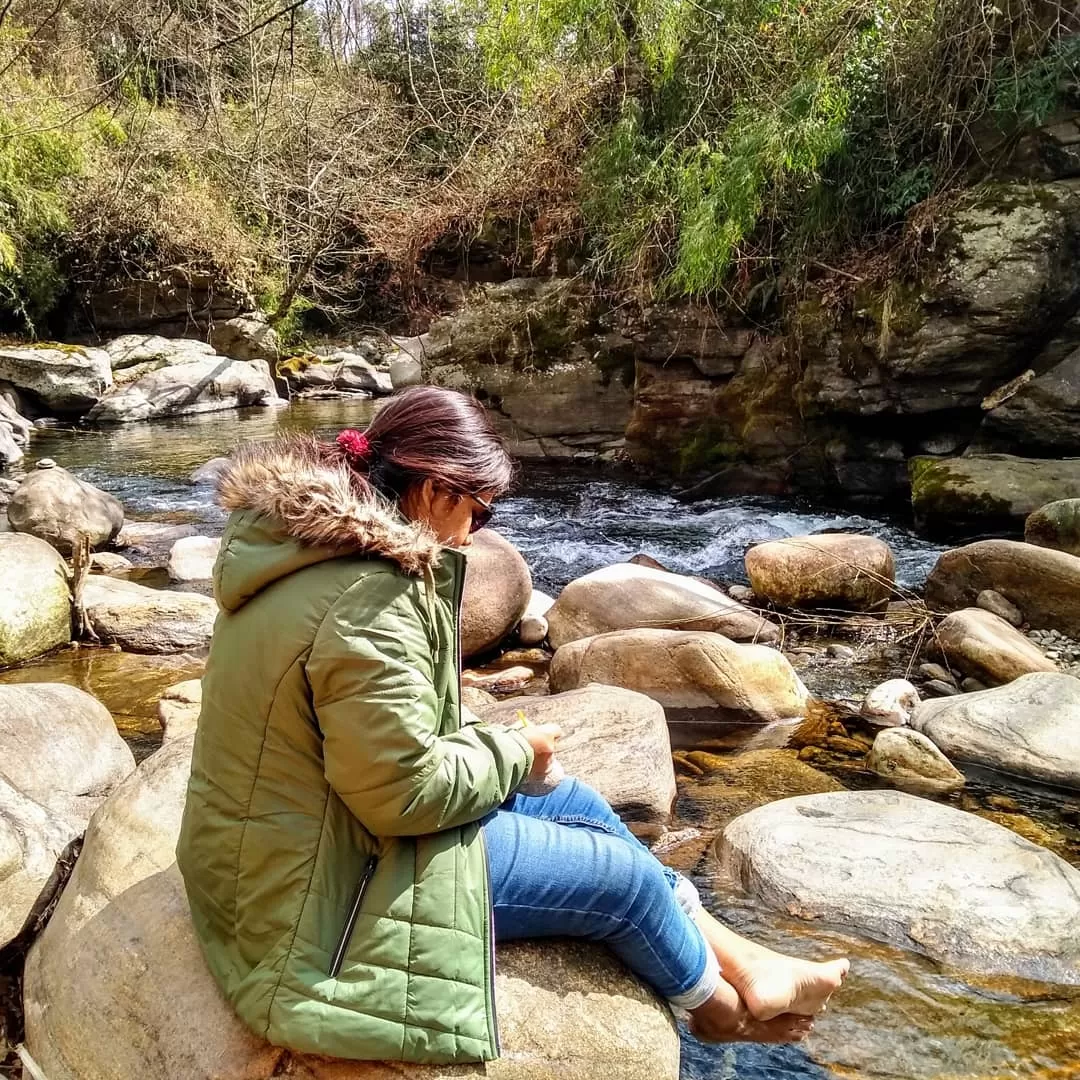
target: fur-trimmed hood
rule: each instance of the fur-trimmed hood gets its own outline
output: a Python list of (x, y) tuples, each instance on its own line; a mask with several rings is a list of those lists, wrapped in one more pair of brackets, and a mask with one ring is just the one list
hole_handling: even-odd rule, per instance
[(269, 551), (260, 550), (259, 557), (251, 560), (259, 568), (258, 583), (217, 582), (233, 595), (224, 606), (233, 609), (273, 579), (309, 563), (350, 553), (364, 554), (393, 561), (407, 574), (418, 575), (437, 566), (442, 548), (429, 528), (404, 520), (390, 504), (378, 497), (363, 498), (355, 493), (345, 466), (331, 466), (321, 462), (314, 437), (292, 436), (266, 442), (245, 444), (234, 453), (217, 481), (219, 504), (228, 511), (252, 511), (262, 522), (251, 525), (251, 537), (232, 535), (219, 563), (220, 578), (226, 577), (230, 555), (240, 558), (242, 550), (279, 545), (282, 567), (268, 579), (269, 563), (276, 561)]

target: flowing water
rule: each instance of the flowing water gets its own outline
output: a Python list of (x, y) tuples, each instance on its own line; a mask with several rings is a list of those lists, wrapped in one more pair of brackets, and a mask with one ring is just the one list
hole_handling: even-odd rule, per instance
[[(710, 840), (732, 816), (762, 802), (788, 795), (782, 775), (766, 778), (751, 793), (679, 753), (680, 793), (675, 828), (694, 827), (702, 834), (670, 858), (696, 880), (709, 907), (728, 924), (774, 948), (805, 956), (845, 953), (854, 959), (850, 982), (808, 1043), (799, 1047), (701, 1046), (687, 1037), (683, 1044), (683, 1080), (815, 1080), (828, 1077), (889, 1078), (893, 1080), (988, 1080), (1005, 1076), (1066, 1080), (1080, 1077), (1080, 995), (1061, 988), (964, 977), (910, 953), (766, 911), (719, 878)], [(940, 550), (894, 522), (773, 499), (736, 498), (686, 504), (624, 476), (528, 466), (516, 493), (499, 503), (495, 525), (525, 553), (538, 587), (553, 593), (582, 573), (645, 552), (670, 568), (728, 582), (745, 581), (741, 559), (750, 543), (801, 533), (844, 528), (870, 532), (888, 541), (897, 555), (897, 579), (906, 586), (919, 588)], [(49, 457), (120, 498), (133, 519), (196, 523), (204, 533), (218, 533), (224, 522), (207, 486), (190, 484), (190, 472), (212, 457), (226, 454), (240, 441), (305, 430), (329, 434), (345, 426), (363, 426), (371, 413), (368, 402), (301, 402), (286, 409), (226, 413), (105, 430), (46, 430), (36, 434), (31, 458)], [(201, 656), (138, 657), (92, 649), (65, 650), (0, 675), (0, 681), (68, 681), (93, 692), (107, 704), (139, 758), (158, 743), (155, 702), (164, 686), (199, 675)], [(1007, 777), (982, 775), (973, 780), (956, 804), (1005, 824), (1080, 865), (1080, 804), (1074, 796), (1019, 786)], [(858, 663), (799, 667), (812, 690), (832, 696), (854, 696), (896, 671), (895, 652), (861, 646)], [(825, 766), (849, 788), (875, 782), (852, 763), (826, 762)]]

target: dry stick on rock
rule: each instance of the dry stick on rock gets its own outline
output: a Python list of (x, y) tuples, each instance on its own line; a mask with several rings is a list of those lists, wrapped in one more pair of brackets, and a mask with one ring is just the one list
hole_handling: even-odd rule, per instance
[(91, 548), (89, 534), (80, 533), (73, 548), (72, 564), (73, 570), (71, 587), (75, 635), (76, 640), (88, 639), (98, 643), (98, 637), (87, 617), (83, 596), (85, 584), (90, 571), (91, 557)]

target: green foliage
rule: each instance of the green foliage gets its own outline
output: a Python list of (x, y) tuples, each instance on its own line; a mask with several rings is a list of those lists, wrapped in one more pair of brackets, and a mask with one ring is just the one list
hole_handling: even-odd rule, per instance
[(1074, 35), (1055, 41), (1046, 52), (999, 74), (994, 87), (994, 106), (1000, 118), (1007, 124), (1018, 126), (1043, 124), (1069, 97), (1080, 98), (1080, 36)]

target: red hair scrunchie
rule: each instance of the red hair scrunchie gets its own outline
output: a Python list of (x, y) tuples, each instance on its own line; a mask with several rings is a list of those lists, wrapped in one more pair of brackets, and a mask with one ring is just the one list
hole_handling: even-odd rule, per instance
[(355, 461), (366, 464), (370, 461), (373, 451), (369, 440), (365, 434), (354, 429), (347, 429), (340, 432), (336, 439), (336, 444), (341, 447), (349, 458)]

